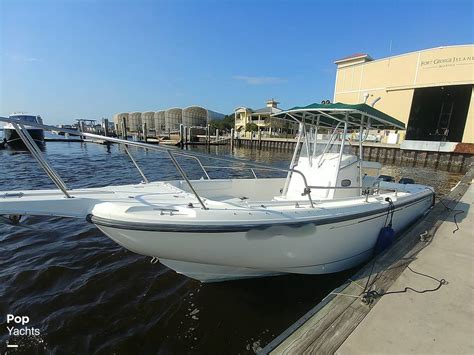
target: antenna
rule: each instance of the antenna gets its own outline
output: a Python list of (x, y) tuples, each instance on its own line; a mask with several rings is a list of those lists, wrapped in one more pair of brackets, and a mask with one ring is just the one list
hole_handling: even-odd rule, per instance
[(380, 96), (376, 98), (371, 104), (372, 107), (374, 107), (374, 105), (382, 98)]
[(369, 97), (369, 93), (365, 92), (363, 95), (364, 99), (364, 104), (366, 104)]

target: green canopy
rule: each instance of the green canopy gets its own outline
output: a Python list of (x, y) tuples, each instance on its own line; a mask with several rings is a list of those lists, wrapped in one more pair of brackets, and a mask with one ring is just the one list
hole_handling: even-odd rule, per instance
[(360, 126), (362, 119), (365, 127), (368, 122), (368, 118), (370, 118), (370, 126), (379, 129), (405, 129), (405, 124), (390, 116), (366, 104), (346, 104), (342, 103), (322, 104), (313, 103), (307, 106), (297, 106), (290, 109), (271, 115), (274, 117), (285, 119), (294, 120), (301, 122), (316, 124), (318, 116), (319, 118), (319, 124), (325, 126), (334, 126), (341, 121), (346, 122), (351, 126)]

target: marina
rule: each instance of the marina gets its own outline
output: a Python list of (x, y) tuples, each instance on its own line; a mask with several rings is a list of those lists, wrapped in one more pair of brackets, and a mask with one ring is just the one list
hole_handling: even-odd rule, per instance
[[(404, 148), (399, 144), (390, 144), (382, 143), (364, 142), (363, 158), (366, 160), (379, 162), (385, 164), (396, 164), (406, 166), (428, 167), (445, 171), (465, 173), (473, 163), (474, 159), (474, 152), (472, 147), (467, 144), (457, 144), (457, 147), (452, 151), (445, 151), (438, 149), (423, 150)], [(196, 135), (195, 141), (181, 139), (179, 135), (176, 135), (175, 139), (157, 139), (152, 137), (148, 137), (145, 143), (158, 144), (181, 147), (185, 149), (194, 146), (227, 146), (233, 149), (243, 147), (252, 149), (265, 150), (277, 152), (292, 152), (295, 148), (297, 142), (297, 138), (262, 138), (258, 136), (254, 138), (241, 137), (239, 138), (233, 138), (232, 134), (222, 136), (210, 135)], [(88, 140), (80, 137), (68, 136), (67, 137), (46, 132), (44, 142), (93, 142), (99, 144), (109, 144), (105, 141), (100, 139)], [(9, 146), (3, 142), (0, 142), (0, 149), (4, 149)], [(135, 141), (141, 141), (133, 136), (129, 136), (128, 139)], [(354, 146), (354, 153), (358, 155), (358, 146)], [(2, 132), (0, 132), (0, 140), (3, 140)]]
[[(341, 139), (338, 128), (343, 130), (343, 138), (349, 129), (358, 130), (360, 137), (367, 136), (369, 128), (404, 128), (403, 123), (367, 105), (313, 104), (276, 113), (282, 118), (299, 123), (298, 142), (288, 169), (282, 169), (241, 161), (205, 156), (82, 132), (82, 136), (123, 144), (124, 149), (142, 177), (141, 185), (105, 186), (98, 189), (70, 190), (58, 174), (45, 160), (21, 121), (4, 118), (0, 119), (11, 124), (40, 165), (56, 185), (59, 190), (9, 191), (0, 192), (3, 199), (0, 214), (17, 221), (17, 215), (54, 216), (84, 219), (95, 225), (115, 242), (139, 254), (150, 256), (179, 273), (203, 282), (214, 282), (291, 273), (302, 274), (321, 274), (339, 272), (355, 267), (370, 258), (379, 243), (385, 247), (391, 243), (395, 234), (407, 227), (433, 205), (434, 193), (431, 187), (400, 180), (398, 183), (388, 180), (379, 179), (380, 164), (363, 161), (362, 138), (359, 142), (359, 156), (353, 154), (345, 139)], [(182, 179), (152, 182), (145, 175), (129, 151), (128, 146), (159, 150), (169, 157)], [(253, 179), (212, 179), (209, 174), (212, 169), (248, 170), (252, 173)], [(177, 158), (195, 159), (203, 174), (199, 180), (190, 180)], [(318, 137), (320, 128), (330, 131), (329, 142), (318, 144)], [(287, 173), (287, 179), (265, 177), (260, 174), (269, 171)], [(35, 125), (47, 130), (53, 128), (43, 125)], [(206, 163), (203, 158), (217, 162)], [(391, 222), (387, 225), (388, 214)]]
[[(416, 255), (435, 239), (437, 229), (451, 216), (458, 230), (466, 226), (462, 214), (470, 210), (458, 200), (472, 196), (470, 188), (473, 176), (471, 146), (462, 143), (443, 145), (436, 152), (403, 145), (366, 141), (370, 128), (404, 128), (403, 123), (367, 105), (315, 104), (279, 111), (276, 115), (299, 123), (297, 138), (264, 138), (260, 136), (211, 135), (208, 127), (204, 135), (191, 139), (185, 126), (180, 126), (178, 135), (164, 140), (138, 134), (117, 139), (111, 130), (109, 137), (84, 127), (79, 131), (8, 118), (0, 118), (9, 124), (23, 142), (23, 146), (7, 144), (1, 155), (16, 158), (25, 154), (39, 164), (56, 188), (44, 190), (48, 182), (33, 182), (33, 190), (15, 189), (16, 180), (0, 193), (0, 229), (25, 231), (26, 235), (46, 223), (47, 236), (56, 219), (65, 229), (79, 227), (81, 222), (66, 222), (65, 216), (93, 225), (121, 246), (109, 246), (121, 257), (113, 263), (133, 262), (145, 275), (145, 264), (159, 281), (169, 279), (170, 297), (179, 296), (178, 316), (167, 316), (167, 322), (176, 323), (174, 334), (151, 324), (151, 333), (164, 332), (161, 343), (173, 352), (217, 352), (219, 346), (231, 346), (232, 352), (281, 354), (306, 353), (351, 353), (359, 349), (375, 353), (376, 346), (387, 347), (397, 340), (375, 339), (371, 349), (362, 339), (392, 313), (381, 308), (387, 296), (406, 292), (430, 293), (449, 286), (447, 278), (425, 277), (440, 284), (434, 288), (398, 290), (402, 285), (398, 279), (415, 281), (410, 262), (418, 269), (424, 265)], [(94, 184), (71, 188), (70, 183), (83, 182), (80, 175), (61, 170), (61, 177), (50, 162), (49, 149), (67, 152), (60, 165), (75, 158), (95, 172)], [(49, 324), (48, 338), (11, 336), (7, 339), (33, 351), (54, 347), (62, 336), (56, 322)], [(236, 297), (243, 294), (255, 301), (261, 309), (266, 301), (266, 317), (252, 327), (242, 323), (238, 335), (230, 339), (226, 329), (237, 326), (230, 319), (246, 314), (247, 320), (254, 322), (254, 314), (263, 310), (239, 303)], [(207, 303), (222, 291), (229, 298), (237, 313), (224, 322), (219, 316), (230, 311)], [(105, 351), (125, 351), (138, 339), (134, 336), (124, 340), (103, 334), (110, 342), (99, 348)], [(268, 303), (269, 292), (281, 292), (289, 287), (312, 292), (300, 296), (300, 302), (293, 306), (292, 297), (286, 293)], [(114, 165), (112, 181), (100, 159), (113, 153), (122, 153), (125, 159)], [(39, 146), (29, 132), (34, 128), (45, 130), (47, 139)], [(454, 344), (444, 340), (439, 327), (425, 334), (438, 339), (447, 350)], [(84, 157), (91, 148), (99, 153), (93, 161), (85, 164)], [(136, 169), (133, 181), (125, 182), (123, 176), (132, 177), (128, 168), (119, 173), (127, 165)], [(98, 233), (89, 228), (78, 228), (99, 242)], [(447, 300), (438, 307), (460, 308), (459, 303)], [(83, 269), (84, 258), (77, 254), (74, 269)], [(224, 343), (214, 340), (216, 320)], [(466, 332), (472, 315), (468, 314), (460, 331)], [(66, 283), (81, 283), (72, 272)], [(83, 350), (99, 346), (88, 339)], [(279, 307), (288, 307), (286, 316), (274, 311)], [(433, 177), (440, 175), (447, 179), (437, 185)], [(144, 352), (153, 349), (153, 341), (143, 345)], [(101, 278), (106, 271), (101, 269), (90, 278)], [(95, 301), (85, 307), (98, 313)], [(158, 176), (154, 172), (157, 162), (163, 170)], [(469, 344), (460, 341), (459, 349), (469, 349)], [(351, 244), (346, 240), (349, 234), (358, 241)], [(71, 273), (67, 265), (58, 275)], [(236, 285), (210, 286), (230, 281)], [(110, 306), (106, 301), (98, 304), (105, 309)], [(17, 254), (15, 248), (10, 250), (10, 259)], [(313, 245), (319, 232), (319, 246)], [(141, 300), (136, 300), (134, 307), (141, 307)], [(318, 133), (321, 123), (326, 133)], [(143, 260), (133, 252), (149, 257)], [(443, 322), (435, 316), (430, 322)], [(50, 266), (40, 273), (51, 273)], [(14, 174), (16, 168), (4, 166)], [(9, 275), (8, 267), (0, 279)], [(79, 345), (73, 341), (71, 351)], [(205, 217), (212, 210), (212, 218)]]
[(51, 354), (276, 355), (474, 354), (474, 268), (474, 32), (474, 2), (453, 0), (446, 6), (424, 1), (320, 1), (290, 0), (112, 1), (5, 1), (1, 3), (0, 107), (0, 354), (47, 355)]
[[(212, 145), (212, 136), (206, 134), (202, 145), (181, 144), (176, 147), (168, 147), (162, 142), (141, 142), (136, 138), (125, 140), (82, 131), (80, 141), (67, 141), (76, 131), (58, 129), (67, 134), (58, 140), (48, 140), (38, 148), (20, 120), (10, 122), (30, 152), (59, 190), (14, 190), (15, 183), (1, 193), (0, 215), (5, 227), (27, 231), (36, 229), (35, 224), (41, 225), (42, 219), (47, 218), (48, 230), (56, 217), (65, 226), (69, 223), (63, 217), (71, 217), (94, 224), (114, 241), (132, 251), (152, 258), (141, 261), (127, 253), (120, 257), (155, 269), (159, 264), (158, 280), (171, 277), (170, 288), (177, 282), (188, 290), (182, 294), (180, 303), (187, 299), (188, 305), (177, 317), (167, 320), (179, 322), (177, 333), (165, 335), (161, 342), (176, 352), (194, 350), (201, 352), (216, 352), (220, 343), (209, 336), (209, 331), (216, 332), (215, 327), (203, 321), (201, 316), (211, 323), (219, 319), (219, 329), (225, 322), (217, 315), (229, 311), (222, 309), (217, 314), (206, 305), (215, 292), (231, 290), (238, 295), (251, 287), (252, 291), (249, 295), (260, 306), (268, 292), (280, 292), (286, 287), (313, 290), (309, 295), (304, 295), (299, 304), (290, 307), (290, 298), (284, 291), (282, 298), (269, 303), (265, 319), (251, 328), (239, 328), (240, 336), (230, 340), (227, 333), (220, 335), (226, 346), (230, 342), (234, 352), (255, 353), (346, 353), (366, 345), (358, 344), (356, 334), (363, 329), (363, 319), (370, 319), (370, 309), (391, 292), (385, 293), (403, 272), (404, 267), (397, 266), (401, 261), (412, 260), (405, 255), (416, 250), (416, 235), (420, 236), (422, 245), (426, 245), (427, 236), (432, 236), (442, 221), (449, 217), (450, 212), (459, 214), (456, 203), (468, 189), (472, 180), (472, 168), (464, 175), (455, 175), (443, 182), (444, 188), (433, 183), (433, 176), (438, 175), (444, 170), (461, 173), (470, 165), (471, 154), (464, 152), (458, 154), (461, 158), (453, 158), (455, 152), (449, 152), (449, 161), (445, 166), (438, 151), (436, 164), (429, 162), (430, 152), (415, 152), (411, 160), (403, 157), (411, 154), (397, 146), (363, 141), (342, 140), (349, 126), (361, 128), (366, 121), (373, 127), (391, 125), (403, 127), (402, 123), (382, 114), (370, 107), (335, 104), (313, 104), (306, 107), (278, 112), (299, 121), (299, 137), (296, 141), (282, 140), (257, 146), (241, 144), (245, 139), (235, 139), (232, 134), (223, 145)], [(177, 225), (176, 218), (186, 209), (201, 218), (210, 210), (216, 212), (219, 205), (230, 201), (234, 215), (247, 207), (250, 215), (260, 212), (264, 214), (280, 213), (279, 208), (291, 205), (295, 212), (306, 213), (305, 218), (311, 214), (311, 209), (329, 211), (327, 220), (348, 213), (341, 209), (332, 211), (323, 203), (333, 200), (336, 208), (346, 198), (350, 204), (359, 200), (366, 210), (373, 202), (386, 202), (386, 206), (374, 212), (359, 212), (356, 217), (339, 217), (323, 235), (331, 235), (332, 243), (345, 234), (329, 234), (330, 229), (342, 230), (347, 223), (354, 234), (354, 222), (361, 225), (363, 232), (359, 236), (369, 237), (369, 252), (359, 252), (346, 242), (349, 251), (359, 256), (354, 260), (331, 261), (313, 266), (296, 267), (290, 264), (285, 267), (285, 258), (272, 251), (266, 259), (257, 256), (269, 251), (270, 246), (265, 240), (283, 235), (293, 241), (282, 249), (292, 249), (296, 256), (299, 252), (295, 236), (303, 237), (307, 233), (295, 217), (285, 221), (282, 230), (274, 217), (266, 223), (265, 218), (247, 218), (262, 225), (243, 226), (258, 231), (252, 244), (253, 252), (245, 251), (249, 230), (244, 244), (233, 243), (232, 254), (223, 254), (228, 248), (222, 246), (218, 249), (220, 243), (230, 240), (225, 233), (234, 238), (241, 231), (235, 222), (223, 224), (224, 217), (216, 224), (206, 218), (203, 226), (193, 226), (197, 223)], [(120, 152), (130, 161), (112, 165), (117, 173), (120, 165), (129, 164), (136, 169), (135, 177), (141, 180), (140, 184), (123, 185), (123, 176), (113, 177), (117, 185), (99, 183), (100, 188), (89, 186), (70, 189), (69, 182), (80, 181), (80, 175), (60, 177), (47, 160), (49, 146), (70, 149), (75, 146), (85, 154), (92, 147), (100, 148), (101, 144), (106, 146), (100, 155)], [(195, 236), (187, 242), (194, 253), (188, 255), (180, 242), (180, 249), (155, 247), (157, 235), (181, 232)], [(141, 201), (159, 211), (160, 216), (174, 219), (172, 224), (148, 224), (141, 218), (136, 229), (125, 216), (132, 209), (157, 216), (155, 211), (140, 206)], [(40, 338), (10, 337), (8, 339), (21, 344), (23, 348), (38, 351), (47, 340)], [(324, 160), (338, 162), (334, 167), (337, 189), (316, 179), (319, 174), (330, 173), (331, 167), (324, 167)], [(138, 341), (133, 337), (122, 342), (112, 336), (109, 344), (102, 348), (106, 351), (125, 350), (129, 343)], [(165, 176), (170, 183), (154, 182), (156, 178), (150, 173), (157, 162), (164, 168)], [(251, 196), (252, 191), (267, 189), (273, 185), (281, 195), (265, 201), (268, 196), (259, 192), (256, 201)], [(319, 135), (317, 127), (307, 123), (320, 122), (321, 116), (329, 127), (336, 128), (331, 134)], [(213, 237), (213, 242), (203, 248), (204, 252), (196, 253), (201, 247), (197, 237), (204, 232)], [(276, 151), (282, 160), (270, 165), (251, 162), (260, 156), (272, 160)], [(55, 348), (55, 328), (54, 322), (48, 326), (48, 348)], [(330, 251), (340, 253), (345, 248), (326, 246), (317, 248), (325, 251), (324, 257), (332, 257)], [(240, 318), (245, 309), (252, 320), (255, 309), (242, 304), (237, 310)], [(361, 222), (375, 218), (386, 221), (374, 227), (363, 226)], [(14, 156), (26, 152), (9, 145), (3, 153)], [(210, 285), (234, 279), (235, 286), (216, 288)], [(434, 193), (449, 193), (432, 209)], [(104, 204), (106, 219), (95, 206), (98, 200)], [(283, 317), (274, 310), (283, 306), (288, 308), (288, 314)], [(131, 198), (139, 202), (119, 211), (113, 206), (127, 206)], [(294, 152), (277, 146), (279, 142), (293, 145)], [(245, 192), (244, 199), (228, 193), (240, 189)], [(175, 260), (177, 254), (185, 258), (194, 258), (192, 262)], [(326, 223), (313, 221), (320, 233)], [(36, 126), (47, 131), (55, 128), (31, 123), (32, 127)], [(224, 261), (233, 267), (208, 264), (208, 259), (215, 264)], [(173, 259), (165, 259), (162, 252), (173, 253)], [(352, 172), (340, 172), (351, 166), (358, 167)], [(140, 246), (143, 237), (154, 241)], [(186, 199), (177, 205), (174, 200), (177, 196)], [(403, 233), (391, 248), (395, 234)], [(364, 182), (359, 186), (352, 187), (352, 180)], [(415, 184), (427, 180), (432, 187)], [(161, 195), (159, 199), (148, 198), (146, 194)], [(316, 260), (319, 256), (313, 253), (306, 260)], [(369, 136), (363, 128), (359, 132), (360, 137)], [(380, 253), (380, 256), (364, 265), (365, 261)], [(97, 346), (86, 341), (84, 349)], [(421, 196), (409, 202), (410, 194)], [(120, 234), (115, 235), (108, 228), (118, 229)], [(162, 328), (152, 328), (152, 332), (164, 332)], [(91, 166), (96, 171), (95, 176), (100, 180), (100, 171)], [(101, 163), (102, 172), (107, 175), (107, 168)], [(265, 250), (258, 250), (258, 243), (263, 243)], [(237, 299), (231, 297), (233, 307), (238, 304)], [(246, 152), (245, 160), (240, 159), (240, 152)], [(406, 166), (406, 173), (400, 172), (400, 166)], [(76, 156), (85, 168), (83, 157)], [(178, 179), (169, 174), (175, 169)], [(299, 178), (298, 182), (292, 181), (292, 174)], [(379, 161), (385, 161), (388, 166), (383, 168)], [(86, 307), (98, 311), (92, 303)], [(420, 176), (416, 174), (417, 165), (421, 169)], [(381, 233), (367, 233), (368, 228)], [(78, 282), (72, 275), (68, 282)], [(107, 309), (107, 303), (100, 302), (102, 308)], [(361, 238), (356, 245), (364, 247)], [(309, 244), (300, 249), (311, 250)], [(93, 276), (100, 278), (104, 270)], [(95, 235), (90, 228), (86, 235)], [(315, 175), (311, 168), (316, 170), (323, 169)], [(288, 169), (284, 162), (292, 161)], [(239, 254), (238, 258), (233, 260), (230, 256)], [(116, 235), (127, 236), (123, 241)], [(171, 293), (176, 296), (181, 292), (177, 290)], [(221, 242), (214, 239), (219, 233)], [(228, 204), (224, 209), (224, 214), (230, 208)], [(337, 129), (341, 125), (345, 126), (343, 131)], [(411, 205), (416, 206), (417, 210), (410, 210)], [(440, 281), (438, 288), (446, 286)], [(162, 199), (172, 193), (172, 198)], [(170, 241), (181, 237), (174, 235)], [(293, 256), (289, 262), (298, 261)], [(38, 184), (42, 189), (47, 183)], [(78, 256), (76, 263), (84, 259)], [(347, 190), (346, 181), (351, 181)], [(455, 302), (448, 307), (457, 307)], [(296, 221), (295, 227), (288, 225)], [(267, 322), (273, 318), (272, 326)], [(271, 237), (265, 230), (272, 231)], [(131, 173), (127, 168), (125, 176)], [(454, 186), (452, 191), (444, 190)], [(43, 272), (50, 273), (49, 267)], [(306, 284), (314, 281), (314, 286)], [(272, 263), (277, 266), (269, 269)], [(79, 345), (73, 342), (74, 349)], [(180, 138), (178, 142), (187, 143)], [(145, 342), (144, 349), (149, 349)], [(267, 281), (261, 282), (263, 276)]]
[[(252, 279), (219, 284), (202, 284), (174, 273), (159, 264), (150, 264), (151, 259), (126, 251), (100, 233), (91, 225), (78, 220), (49, 217), (28, 217), (23, 222), (24, 228), (0, 224), (1, 236), (5, 252), (0, 269), (1, 298), (14, 313), (23, 310), (28, 313), (35, 324), (48, 330), (43, 338), (49, 350), (84, 352), (92, 348), (107, 352), (134, 349), (139, 340), (143, 352), (153, 351), (157, 342), (172, 352), (188, 352), (191, 348), (198, 352), (213, 353), (224, 347), (233, 353), (252, 353), (268, 344), (356, 271), (324, 276), (293, 275), (262, 279)], [(109, 152), (106, 146), (88, 143), (47, 142), (44, 153), (48, 160), (74, 188), (96, 187), (102, 184), (130, 184), (140, 177), (118, 144), (112, 145)], [(0, 190), (54, 187), (46, 175), (37, 171), (33, 157), (24, 151), (4, 150), (0, 152), (0, 161), (9, 173), (3, 176)], [(462, 175), (425, 168), (385, 165), (380, 172), (398, 179), (409, 175), (420, 183), (430, 183), (439, 194), (445, 194), (458, 183)], [(144, 150), (130, 148), (149, 179), (178, 178), (168, 160)], [(234, 149), (233, 155), (282, 168), (291, 157), (291, 152), (282, 152), (275, 156), (271, 151), (243, 148)], [(67, 346), (61, 339), (87, 326), (95, 336), (76, 335)], [(211, 147), (210, 153), (224, 157), (231, 154), (228, 146)], [(41, 339), (22, 339), (34, 348), (42, 346)], [(71, 156), (81, 159), (82, 168), (77, 170)], [(102, 167), (106, 165), (114, 167), (114, 175)], [(164, 169), (155, 170), (157, 159)], [(236, 170), (235, 176), (250, 176)], [(195, 309), (199, 310), (194, 320), (191, 314)], [(198, 151), (205, 152), (206, 147), (195, 147)], [(25, 171), (36, 176), (31, 180)], [(92, 178), (88, 173), (92, 170), (96, 172)], [(36, 295), (33, 300), (30, 296), (32, 292)], [(97, 293), (98, 286), (104, 290)]]

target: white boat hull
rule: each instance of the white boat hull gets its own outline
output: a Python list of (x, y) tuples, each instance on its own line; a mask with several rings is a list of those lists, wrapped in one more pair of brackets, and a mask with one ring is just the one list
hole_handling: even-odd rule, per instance
[[(322, 224), (318, 224), (317, 220), (295, 227), (281, 225), (273, 226), (263, 229), (251, 229), (244, 231), (215, 233), (137, 230), (98, 225), (99, 229), (112, 239), (126, 248), (134, 252), (159, 258), (163, 264), (179, 273), (204, 282), (209, 282), (288, 273), (311, 274), (319, 274), (339, 272), (353, 267), (370, 258), (380, 230), (386, 223), (387, 212), (378, 212), (360, 217), (333, 223), (327, 220)], [(398, 232), (406, 228), (428, 210), (432, 204), (432, 195), (425, 194), (412, 201), (405, 201), (403, 206), (396, 208), (393, 218), (394, 231)]]

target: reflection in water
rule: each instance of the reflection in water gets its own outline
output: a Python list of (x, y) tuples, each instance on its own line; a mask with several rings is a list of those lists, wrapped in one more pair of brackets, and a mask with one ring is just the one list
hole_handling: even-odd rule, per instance
[[(320, 276), (292, 275), (204, 285), (175, 273), (160, 264), (150, 264), (149, 259), (128, 251), (117, 245), (85, 221), (52, 217), (28, 217), (24, 222), (31, 230), (0, 225), (0, 309), (2, 314), (10, 313), (28, 315), (32, 325), (41, 329), (42, 337), (21, 337), (13, 339), (25, 349), (44, 349), (61, 353), (80, 353), (98, 351), (114, 353), (253, 353), (285, 329), (351, 274), (353, 269), (341, 274)], [(76, 188), (140, 182), (140, 176), (120, 147), (81, 143), (46, 143), (45, 155), (63, 178), (67, 185)], [(0, 190), (55, 188), (52, 183), (26, 151), (1, 150), (0, 155), (1, 178)], [(427, 169), (386, 166), (382, 172), (397, 177), (413, 177), (417, 182), (432, 184), (438, 192), (446, 192), (460, 180), (460, 175)], [(180, 178), (166, 154), (130, 148), (150, 181)], [(281, 167), (287, 167), (293, 153), (286, 151), (255, 150), (242, 148), (235, 150), (235, 156)], [(203, 174), (194, 160), (179, 158), (191, 178), (199, 179)], [(215, 146), (210, 149), (211, 154), (226, 156), (230, 154), (228, 147)], [(0, 332), (0, 351), (5, 351), (6, 333)], [(214, 177), (224, 177), (224, 170), (216, 169), (210, 174)], [(248, 171), (232, 171), (233, 176), (250, 176)], [(0, 328), (6, 329), (5, 318), (1, 318)], [(193, 148), (205, 152), (203, 147)]]

